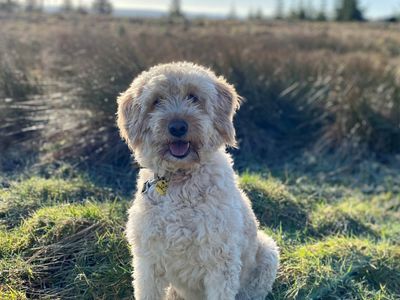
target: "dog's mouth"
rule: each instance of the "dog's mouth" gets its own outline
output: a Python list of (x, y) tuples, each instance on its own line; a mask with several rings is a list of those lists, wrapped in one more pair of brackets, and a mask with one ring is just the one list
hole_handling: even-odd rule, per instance
[(169, 144), (169, 150), (170, 154), (176, 158), (177, 158), (181, 159), (186, 157), (189, 154), (190, 150), (190, 143), (185, 141), (176, 141)]

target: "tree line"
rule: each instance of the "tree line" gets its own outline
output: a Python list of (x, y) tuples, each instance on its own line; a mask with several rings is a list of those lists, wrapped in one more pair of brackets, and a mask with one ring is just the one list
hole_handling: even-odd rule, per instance
[[(328, 10), (327, 0), (320, 0), (319, 7), (315, 7), (312, 1), (307, 1), (299, 0), (293, 7), (293, 0), (292, 3), (292, 8), (286, 9), (284, 0), (276, 0), (276, 4), (274, 16), (275, 19), (280, 20), (286, 19), (293, 20), (326, 21), (330, 19), (338, 21), (364, 21), (365, 19), (363, 12), (359, 5), (358, 0), (337, 0), (335, 4), (336, 7), (334, 12), (330, 13)], [(251, 10), (248, 15), (248, 19), (262, 19), (263, 14), (261, 8), (255, 11)]]
[[(286, 19), (297, 20), (305, 20), (326, 21), (330, 19), (338, 21), (364, 21), (365, 19), (363, 11), (360, 7), (358, 0), (335, 0), (335, 12), (328, 12), (327, 0), (320, 0), (320, 7), (314, 7), (312, 1), (297, 0), (296, 4), (287, 10), (285, 0), (276, 0), (276, 4), (274, 18), (280, 20)], [(20, 0), (0, 0), (0, 11), (14, 12), (24, 10), (28, 12), (42, 11), (46, 0), (24, 0), (23, 4)], [(82, 5), (82, 0), (74, 7), (72, 0), (63, 0), (61, 6), (61, 12), (67, 13), (78, 12), (76, 13), (86, 14), (89, 12), (89, 8)], [(91, 11), (100, 14), (111, 14), (113, 10), (113, 6), (110, 0), (94, 0), (91, 5)], [(182, 9), (180, 0), (171, 0), (169, 11), (169, 18), (174, 19), (186, 19)], [(254, 9), (250, 9), (248, 16), (248, 20), (262, 20), (264, 17), (261, 7)], [(235, 6), (233, 1), (227, 17), (229, 19), (233, 19), (237, 18)], [(396, 16), (392, 16), (389, 20), (396, 21), (400, 19)], [(295, 2), (291, 1), (292, 5)]]
[(275, 19), (289, 19), (308, 20), (325, 21), (331, 19), (338, 21), (364, 21), (365, 19), (362, 9), (360, 7), (358, 0), (337, 0), (335, 4), (335, 10), (333, 14), (329, 14), (327, 7), (327, 0), (320, 0), (320, 7), (315, 8), (310, 0), (306, 3), (302, 0), (298, 1), (298, 8), (292, 8), (289, 13), (285, 15), (284, 10), (284, 0), (276, 0), (276, 6)]
[[(74, 6), (72, 0), (63, 0), (60, 8), (61, 12), (67, 13), (71, 13), (75, 12), (78, 13), (85, 14), (89, 13), (89, 10), (95, 13), (107, 15), (111, 14), (113, 10), (113, 6), (110, 0), (93, 0), (90, 7), (84, 6), (81, 0), (77, 6)], [(15, 0), (0, 0), (0, 11), (10, 12), (9, 13), (21, 11), (32, 12), (40, 12), (44, 10), (45, 0), (27, 0), (23, 1)]]
[[(276, 6), (273, 18), (280, 20), (286, 19), (291, 20), (304, 20), (325, 21), (329, 20), (342, 21), (365, 21), (366, 19), (360, 5), (358, 0), (336, 0), (335, 5), (335, 12), (328, 12), (328, 7), (327, 0), (320, 0), (320, 3), (319, 7), (314, 7), (313, 2), (309, 1), (300, 0), (296, 3), (291, 0), (292, 6), (294, 2), (296, 6), (286, 9), (286, 4), (285, 0), (276, 0)], [(171, 3), (169, 13), (170, 18), (185, 18), (181, 8), (181, 0), (172, 0)], [(248, 13), (248, 20), (261, 20), (265, 18), (261, 6), (256, 9), (250, 9)], [(228, 20), (238, 18), (234, 2), (232, 4), (227, 15)]]

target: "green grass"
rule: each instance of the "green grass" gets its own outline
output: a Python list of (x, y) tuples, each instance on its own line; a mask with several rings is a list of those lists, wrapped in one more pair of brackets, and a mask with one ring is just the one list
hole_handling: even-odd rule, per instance
[[(398, 279), (400, 275), (400, 250), (398, 245), (391, 245), (385, 242), (375, 243), (369, 240), (358, 238), (335, 236), (331, 236), (326, 239), (288, 248), (282, 248), (282, 262), (279, 280), (282, 283), (275, 286), (277, 295), (285, 296), (285, 298), (296, 299), (397, 299), (400, 291), (400, 283)], [(270, 297), (275, 299), (280, 297)]]
[(373, 202), (367, 200), (363, 201), (351, 197), (333, 205), (320, 204), (312, 214), (311, 218), (313, 227), (318, 234), (322, 236), (327, 235), (340, 234), (366, 236), (373, 237), (379, 239), (392, 238), (399, 242), (400, 227), (395, 223), (399, 221), (400, 213), (395, 211), (388, 210), (381, 206), (381, 203)]
[(18, 224), (22, 218), (24, 218), (37, 208), (44, 205), (58, 204), (76, 202), (85, 202), (94, 199), (99, 202), (105, 198), (105, 193), (110, 194), (110, 191), (98, 188), (91, 183), (82, 178), (75, 178), (70, 180), (60, 179), (48, 179), (37, 177), (32, 177), (24, 181), (11, 183), (10, 187), (0, 191), (0, 224), (4, 223), (8, 226), (14, 226)]
[[(20, 294), (30, 297), (66, 298), (76, 296), (86, 299), (128, 298), (132, 293), (130, 282), (130, 259), (129, 252), (124, 236), (125, 215), (129, 201), (117, 197), (108, 190), (102, 190), (80, 178), (67, 180), (61, 179), (47, 179), (33, 177), (28, 179), (12, 183), (10, 187), (1, 191), (1, 204), (4, 212), (13, 212), (13, 214), (3, 213), (2, 218), (3, 224), (0, 228), (0, 272), (4, 276), (0, 276), (0, 299), (12, 297), (19, 299)], [(12, 200), (21, 200), (27, 198), (27, 205), (15, 204)], [(10, 217), (15, 215), (19, 211), (18, 217), (25, 216), (17, 222)]]
[(304, 202), (293, 196), (281, 182), (271, 177), (266, 180), (264, 180), (261, 176), (247, 173), (241, 176), (241, 186), (247, 193), (252, 201), (253, 208), (262, 225), (269, 226), (276, 228), (281, 227), (286, 231), (298, 231), (306, 228), (308, 223), (307, 204)]
[[(301, 189), (296, 181), (284, 183), (271, 175), (264, 177), (258, 174), (244, 173), (240, 178), (241, 187), (247, 192), (253, 203), (253, 207), (264, 229), (276, 239), (281, 249), (281, 266), (274, 290), (268, 299), (397, 299), (400, 295), (400, 220), (400, 194), (388, 192), (363, 193), (358, 190), (326, 182), (323, 188), (328, 194), (311, 192), (322, 188), (319, 184), (310, 182)], [(131, 201), (118, 197), (108, 189), (99, 188), (84, 176), (55, 176), (51, 180), (35, 176), (11, 182), (8, 187), (0, 190), (1, 219), (0, 236), (0, 299), (48, 298), (113, 299), (128, 299), (132, 298), (130, 254), (124, 235), (127, 209)]]

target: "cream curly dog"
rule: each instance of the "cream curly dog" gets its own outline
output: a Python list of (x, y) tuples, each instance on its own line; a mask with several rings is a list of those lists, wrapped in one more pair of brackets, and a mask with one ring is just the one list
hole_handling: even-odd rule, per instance
[(263, 299), (271, 290), (277, 271), (279, 258), (277, 246), (273, 240), (257, 229), (258, 223), (246, 195), (239, 189), (231, 158), (225, 151), (225, 145), (235, 146), (235, 132), (232, 121), (235, 112), (239, 107), (240, 99), (233, 86), (204, 67), (186, 62), (180, 62), (156, 66), (138, 76), (127, 90), (118, 99), (118, 125), (122, 136), (132, 150), (137, 161), (143, 167), (138, 178), (138, 188), (133, 205), (130, 210), (126, 232), (133, 254), (135, 300), (178, 299), (194, 300), (199, 299)]

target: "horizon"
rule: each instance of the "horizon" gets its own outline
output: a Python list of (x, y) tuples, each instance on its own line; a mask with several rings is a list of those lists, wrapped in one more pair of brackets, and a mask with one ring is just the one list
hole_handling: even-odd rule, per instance
[[(204, 0), (200, 2), (197, 0), (181, 0), (182, 12), (191, 15), (202, 15), (225, 16), (231, 11), (233, 7), (238, 17), (242, 18), (247, 16), (251, 10), (261, 9), (264, 16), (269, 17), (274, 16), (276, 9), (276, 1), (270, 0), (271, 1), (255, 0), (248, 1), (242, 0), (221, 0), (217, 2), (210, 0)], [(367, 19), (376, 19), (383, 18), (395, 15), (400, 15), (400, 3), (396, 0), (382, 0), (380, 1), (364, 0), (359, 2), (364, 14)], [(170, 0), (149, 0), (144, 3), (144, 1), (120, 0), (110, 1), (116, 11), (135, 10), (162, 12), (167, 13), (171, 2)], [(310, 7), (315, 11), (320, 11), (324, 2), (325, 4), (325, 10), (328, 16), (333, 16), (336, 0), (323, 1), (325, 0), (310, 0), (306, 1), (296, 0), (288, 0), (284, 2), (284, 11), (286, 15), (298, 7), (302, 1), (305, 8)], [(86, 0), (71, 0), (75, 6), (80, 5), (89, 7), (93, 1)], [(48, 0), (44, 2), (46, 6), (60, 7), (63, 0)]]

